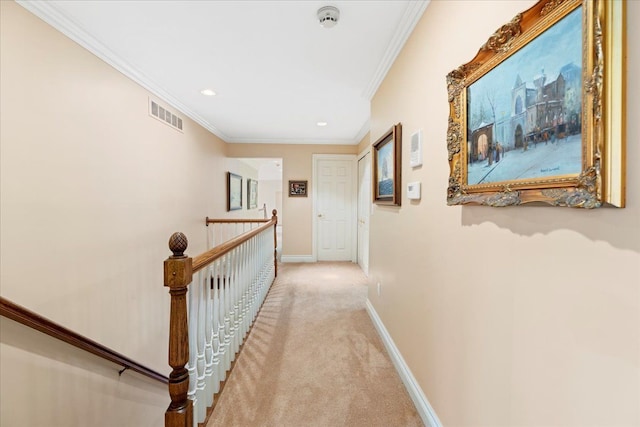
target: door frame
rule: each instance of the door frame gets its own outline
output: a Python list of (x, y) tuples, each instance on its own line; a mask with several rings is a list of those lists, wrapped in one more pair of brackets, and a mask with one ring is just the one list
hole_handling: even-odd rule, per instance
[[(362, 151), (362, 152), (358, 154), (356, 159), (357, 185), (357, 192), (356, 197), (357, 201), (356, 212), (356, 223), (358, 219), (359, 197), (360, 186), (359, 177), (359, 163), (365, 156), (370, 155), (370, 166), (372, 169), (373, 165), (371, 154), (371, 146), (369, 146)], [(368, 211), (369, 219), (369, 224), (367, 227), (367, 232), (368, 236), (367, 241), (370, 247), (370, 222), (372, 211), (372, 198), (373, 194), (372, 189), (372, 178), (370, 175), (369, 198), (369, 202), (367, 207)], [(358, 262), (357, 256), (360, 251), (359, 243), (360, 241), (358, 236), (359, 232), (359, 227), (356, 234), (357, 235), (356, 262)], [(369, 262), (367, 262), (366, 270), (360, 266), (368, 277), (369, 274)], [(367, 250), (370, 255), (369, 247), (366, 247)]]
[(317, 233), (318, 233), (317, 190), (318, 175), (319, 169), (317, 165), (320, 160), (351, 160), (352, 164), (351, 183), (352, 202), (351, 205), (351, 228), (352, 232), (351, 241), (351, 262), (357, 262), (357, 169), (357, 156), (354, 154), (313, 154), (312, 157), (312, 246), (312, 259), (314, 263), (318, 261), (317, 253), (318, 255), (317, 244), (318, 240)]

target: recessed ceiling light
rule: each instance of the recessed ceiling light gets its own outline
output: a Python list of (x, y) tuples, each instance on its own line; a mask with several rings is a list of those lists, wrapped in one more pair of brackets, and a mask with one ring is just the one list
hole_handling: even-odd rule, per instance
[(328, 123), (323, 121), (319, 121), (318, 123), (317, 121), (317, 126), (322, 127), (327, 126)]
[(211, 89), (203, 89), (202, 91), (201, 89), (201, 94), (205, 95), (206, 96), (215, 96), (216, 94), (216, 92)]

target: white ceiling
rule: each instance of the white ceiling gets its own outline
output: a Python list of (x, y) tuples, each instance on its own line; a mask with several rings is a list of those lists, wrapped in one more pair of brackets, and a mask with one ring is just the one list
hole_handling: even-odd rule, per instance
[[(21, 5), (58, 29), (152, 92), (162, 100), (196, 121), (227, 142), (353, 144), (357, 144), (369, 129), (370, 101), (430, 0), (270, 1), (175, 0), (169, 1), (114, 1), (76, 0), (72, 1), (18, 1)], [(340, 20), (333, 29), (321, 28), (316, 16), (317, 9), (327, 4), (340, 8)], [(218, 95), (208, 98), (199, 92), (207, 87), (213, 89)], [(319, 121), (328, 122), (326, 127), (317, 127)]]

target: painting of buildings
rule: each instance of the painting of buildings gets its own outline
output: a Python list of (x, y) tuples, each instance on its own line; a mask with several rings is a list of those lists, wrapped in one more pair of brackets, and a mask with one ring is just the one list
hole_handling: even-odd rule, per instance
[(581, 7), (571, 13), (467, 88), (467, 162), (467, 183), (471, 185), (503, 181), (580, 173), (581, 167), (582, 68)]

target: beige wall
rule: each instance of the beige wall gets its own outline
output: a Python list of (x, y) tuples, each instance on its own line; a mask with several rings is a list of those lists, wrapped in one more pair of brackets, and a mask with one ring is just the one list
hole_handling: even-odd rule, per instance
[[(312, 197), (312, 154), (356, 154), (358, 146), (332, 145), (263, 144), (227, 144), (227, 155), (232, 158), (253, 157), (275, 157), (283, 159), (283, 213), (286, 217), (286, 222), (283, 226), (283, 237), (282, 250), (284, 256), (312, 256)], [(288, 197), (288, 180), (309, 180), (308, 197)]]
[(370, 141), (371, 135), (370, 137), (370, 132), (368, 132), (359, 143), (357, 151), (360, 155), (363, 151), (367, 150), (368, 151), (370, 147), (370, 144), (374, 141)]
[[(628, 26), (628, 181), (626, 209), (604, 208), (592, 211), (536, 206), (501, 208), (446, 206), (446, 192), (449, 174), (446, 143), (448, 108), (445, 76), (456, 67), (471, 60), (482, 42), (517, 13), (531, 6), (533, 1), (432, 1), (372, 102), (372, 142), (395, 122), (403, 122), (403, 182), (422, 181), (422, 201), (410, 203), (403, 192), (402, 208), (376, 207), (371, 218), (371, 283), (368, 296), (443, 424), (447, 426), (640, 426), (640, 227), (639, 170), (640, 110), (635, 100), (640, 94), (640, 45), (639, 25)], [(416, 169), (409, 168), (409, 143), (412, 132), (424, 129), (424, 165)], [(628, 23), (640, 22), (640, 2), (628, 1)], [(375, 291), (377, 281), (383, 284), (380, 298)]]
[[(225, 159), (225, 143), (185, 117), (183, 134), (148, 116), (148, 92), (14, 3), (1, 1), (0, 217), (2, 234), (0, 253), (1, 295), (166, 374), (170, 371), (167, 360), (169, 297), (163, 285), (162, 262), (169, 254), (167, 243), (172, 232), (182, 230), (190, 239), (189, 254), (196, 254), (206, 249), (205, 216), (226, 216), (225, 172), (236, 162)], [(3, 319), (0, 346), (0, 367), (2, 382), (1, 425), (80, 425), (160, 426), (169, 398), (164, 384), (159, 392), (147, 393), (150, 387), (126, 372), (119, 380), (116, 366), (102, 367), (95, 376), (91, 359), (77, 367), (77, 354), (50, 356), (58, 348), (44, 339), (38, 352), (17, 344), (20, 332)], [(68, 397), (77, 396), (82, 388), (91, 397), (80, 404)], [(113, 395), (132, 400), (125, 407), (114, 401)], [(52, 373), (41, 375), (45, 367)], [(122, 412), (110, 413), (122, 406)]]

